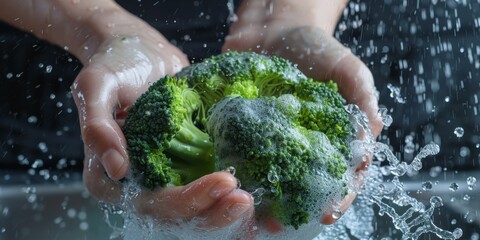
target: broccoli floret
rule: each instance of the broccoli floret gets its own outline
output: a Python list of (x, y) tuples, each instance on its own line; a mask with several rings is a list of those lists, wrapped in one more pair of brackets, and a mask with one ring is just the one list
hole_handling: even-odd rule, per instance
[(273, 56), (271, 57), (251, 52), (228, 52), (223, 54), (211, 57), (200, 63), (194, 64), (183, 69), (176, 76), (186, 78), (188, 85), (194, 89), (201, 97), (202, 108), (194, 119), (205, 125), (206, 115), (208, 110), (225, 96), (230, 94), (232, 89), (232, 85), (236, 85), (236, 94), (248, 94), (243, 96), (249, 98), (255, 96), (276, 96), (286, 93), (294, 93), (296, 84), (306, 79), (305, 75), (289, 62), (285, 59)]
[(319, 83), (309, 79), (298, 84), (294, 95), (305, 102), (300, 111), (299, 124), (302, 126), (315, 131), (320, 131), (326, 134), (332, 143), (334, 145), (343, 153), (346, 158), (350, 157), (349, 143), (354, 137), (354, 130), (347, 112), (341, 110), (346, 103), (345, 101), (338, 92), (337, 85), (332, 81), (324, 83)]
[(333, 199), (343, 197), (347, 191), (345, 175), (350, 158), (349, 142), (354, 138), (355, 130), (344, 107), (345, 101), (338, 92), (336, 84), (332, 82), (320, 83), (308, 78), (289, 62), (279, 57), (269, 57), (251, 52), (240, 53), (230, 51), (185, 68), (174, 77), (166, 77), (153, 84), (137, 101), (129, 111), (124, 129), (128, 144), (128, 152), (136, 174), (145, 186), (152, 189), (159, 186), (183, 185), (206, 174), (233, 166), (243, 189), (250, 192), (263, 189), (262, 202), (256, 208), (257, 216), (272, 215), (284, 224), (297, 228), (301, 225), (319, 217)]
[[(343, 176), (347, 169), (347, 160), (339, 150), (331, 144), (327, 135), (321, 131), (301, 125), (299, 121), (302, 117), (302, 110), (304, 104), (313, 104), (313, 102), (305, 102), (296, 98), (292, 95), (283, 95), (278, 98), (274, 97), (262, 97), (255, 99), (250, 99), (239, 97), (225, 97), (211, 109), (207, 121), (207, 131), (215, 144), (216, 168), (220, 170), (233, 165), (236, 169), (236, 175), (240, 180), (244, 189), (251, 192), (261, 188), (266, 189), (262, 201), (262, 206), (257, 210), (266, 214), (271, 214), (285, 224), (297, 227), (311, 220), (310, 215), (320, 217), (315, 212), (320, 213), (334, 194), (339, 192), (341, 198), (346, 191), (346, 185)], [(297, 105), (298, 110), (285, 108), (285, 105)], [(348, 119), (346, 112), (343, 117)]]
[(214, 171), (214, 159), (213, 145), (210, 141), (209, 135), (198, 128), (192, 120), (193, 113), (199, 109), (201, 104), (199, 94), (187, 87), (186, 80), (168, 76), (151, 85), (147, 92), (140, 96), (136, 101), (134, 105), (128, 112), (128, 116), (123, 130), (128, 143), (128, 149), (129, 157), (135, 168), (134, 174), (141, 175), (143, 185), (152, 189), (158, 186), (175, 185), (182, 185)]

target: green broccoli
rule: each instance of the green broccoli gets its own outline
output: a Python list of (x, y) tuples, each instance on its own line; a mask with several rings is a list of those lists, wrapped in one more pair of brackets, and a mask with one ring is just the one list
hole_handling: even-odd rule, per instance
[(173, 77), (166, 77), (156, 82), (140, 97), (129, 111), (124, 130), (128, 143), (128, 152), (134, 169), (134, 173), (146, 187), (152, 189), (160, 186), (183, 185), (207, 174), (233, 166), (244, 190), (252, 192), (263, 188), (262, 202), (256, 207), (257, 216), (269, 215), (295, 228), (320, 216), (332, 199), (345, 196), (347, 189), (345, 174), (351, 157), (349, 143), (355, 138), (355, 130), (344, 107), (345, 101), (338, 92), (336, 84), (332, 82), (322, 83), (308, 78), (288, 61), (278, 57), (271, 57), (249, 52), (242, 53), (228, 52), (187, 67)]
[(123, 130), (128, 143), (128, 152), (130, 160), (133, 164), (136, 173), (141, 173), (143, 185), (152, 189), (158, 186), (175, 185), (182, 185), (214, 171), (214, 150), (208, 134), (198, 128), (195, 124), (192, 116), (199, 107), (201, 103), (199, 95), (188, 87), (185, 80), (167, 76), (161, 79), (154, 84), (139, 98), (128, 112), (128, 116)]

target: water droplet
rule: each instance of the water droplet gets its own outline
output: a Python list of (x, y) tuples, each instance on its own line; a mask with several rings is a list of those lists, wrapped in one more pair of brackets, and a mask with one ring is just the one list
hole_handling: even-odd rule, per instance
[(277, 183), (279, 181), (279, 177), (276, 171), (272, 170), (271, 169), (268, 173), (267, 178), (270, 183)]
[(439, 207), (443, 206), (443, 201), (441, 197), (437, 196), (432, 196), (430, 199), (430, 204), (435, 207), (437, 207), (435, 208)]
[(470, 196), (467, 194), (465, 194), (463, 198), (465, 201), (469, 201), (470, 200)]
[(464, 129), (461, 127), (457, 127), (456, 129), (455, 127), (454, 133), (458, 138), (463, 137), (464, 133)]
[(394, 99), (395, 99), (395, 101), (402, 104), (406, 103), (406, 99), (403, 97), (401, 95), (400, 91), (401, 91), (399, 87), (393, 86), (392, 84), (388, 84), (387, 87), (390, 91), (390, 97)]
[(231, 166), (230, 166), (228, 167), (227, 167), (225, 171), (229, 172), (230, 174), (235, 175), (236, 171), (235, 167)]
[(47, 65), (45, 71), (47, 73), (51, 73), (53, 68), (51, 65)]
[(407, 143), (404, 147), (404, 151), (405, 153), (410, 154), (414, 153), (415, 149), (415, 147), (413, 143)]
[(454, 182), (455, 183), (451, 183), (449, 187), (450, 190), (453, 191), (457, 191), (459, 188), (458, 184)]
[(470, 190), (474, 190), (473, 189), (476, 183), (476, 178), (472, 176), (469, 176), (466, 181), (468, 186), (469, 191)]
[(471, 235), (471, 240), (479, 240), (480, 238), (480, 234), (475, 232)]
[(70, 218), (74, 218), (77, 214), (76, 210), (73, 208), (71, 208), (67, 210), (67, 216)]
[(44, 153), (48, 152), (48, 148), (46, 144), (47, 143), (41, 142), (38, 144), (38, 148)]
[(388, 109), (384, 108), (380, 108), (379, 111), (380, 116), (382, 120), (383, 125), (387, 127), (388, 127), (392, 124), (393, 120), (393, 118), (388, 113)]
[(336, 209), (337, 210), (334, 210), (332, 214), (332, 218), (335, 219), (335, 220), (340, 218), (343, 214), (340, 210)]
[(431, 168), (430, 169), (429, 173), (430, 177), (434, 178), (440, 176), (438, 175), (442, 172), (442, 168), (439, 166), (435, 166)]
[(32, 115), (33, 116), (28, 117), (27, 122), (30, 123), (37, 123), (38, 118), (37, 117)]
[(463, 234), (463, 230), (460, 228), (456, 228), (452, 233), (454, 238), (456, 239), (460, 239), (461, 238)]
[(422, 184), (422, 189), (425, 191), (430, 191), (432, 189), (433, 185), (431, 181), (427, 181)]
[(263, 188), (257, 188), (256, 190), (251, 193), (251, 194), (254, 199), (254, 205), (258, 205), (261, 204), (262, 200), (262, 197), (265, 192), (265, 189)]
[(32, 164), (31, 167), (35, 169), (38, 168), (39, 168), (43, 166), (43, 161), (40, 159), (35, 160)]

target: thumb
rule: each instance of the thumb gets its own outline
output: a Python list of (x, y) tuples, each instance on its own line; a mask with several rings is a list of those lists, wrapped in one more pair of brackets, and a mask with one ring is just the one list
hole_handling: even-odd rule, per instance
[(78, 76), (72, 86), (72, 91), (79, 114), (82, 137), (86, 148), (98, 159), (105, 169), (110, 178), (117, 180), (124, 178), (129, 168), (126, 150), (126, 140), (117, 122), (114, 118), (114, 114), (117, 96), (117, 83), (114, 76), (105, 73), (99, 69), (85, 68)]

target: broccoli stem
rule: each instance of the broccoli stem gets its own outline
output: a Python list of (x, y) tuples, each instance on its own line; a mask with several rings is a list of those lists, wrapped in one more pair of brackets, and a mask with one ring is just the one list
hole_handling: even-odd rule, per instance
[(182, 123), (179, 130), (174, 138), (170, 141), (169, 146), (165, 151), (168, 156), (172, 159), (172, 170), (180, 174), (182, 178), (182, 183), (185, 184), (190, 182), (214, 171), (215, 165), (214, 145), (210, 140), (209, 135), (197, 128), (189, 118), (186, 118)]

